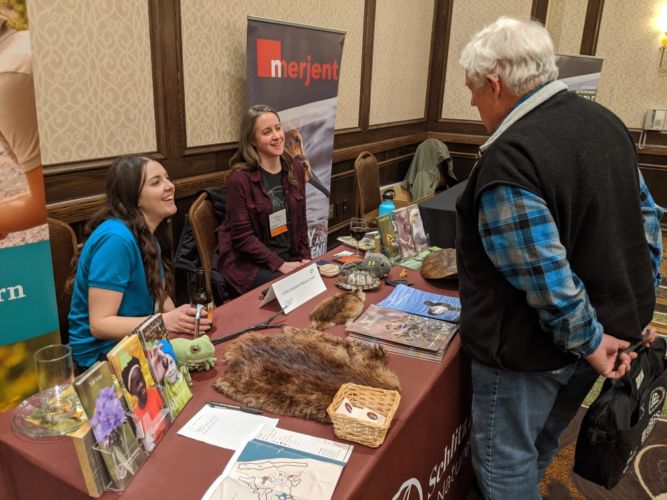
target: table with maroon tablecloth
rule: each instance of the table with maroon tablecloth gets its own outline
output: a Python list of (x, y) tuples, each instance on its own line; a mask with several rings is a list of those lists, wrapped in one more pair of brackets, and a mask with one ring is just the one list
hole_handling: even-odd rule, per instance
[[(383, 445), (376, 449), (353, 443), (354, 450), (342, 473), (334, 494), (335, 499), (391, 499), (464, 498), (469, 488), (472, 474), (469, 445), (471, 387), (468, 361), (462, 354), (458, 334), (452, 341), (442, 362), (438, 363), (389, 354), (389, 366), (398, 376), (402, 387), (400, 404)], [(106, 493), (103, 498), (189, 499), (199, 498), (222, 471), (233, 452), (181, 436), (176, 433), (208, 400), (231, 401), (213, 389), (212, 383), (226, 368), (220, 360), (213, 370), (193, 374), (193, 398), (178, 417), (165, 437), (123, 493)], [(11, 428), (12, 411), (0, 415), (0, 498), (42, 499), (47, 498), (77, 499), (88, 497), (71, 439), (66, 438), (38, 441), (20, 435)], [(214, 310), (214, 338), (250, 326), (268, 318), (278, 310), (277, 302), (261, 308), (258, 288)], [(278, 427), (335, 440), (332, 426), (301, 419), (264, 413), (279, 420)], [(287, 315), (283, 322), (293, 326), (307, 327), (309, 312), (325, 298), (338, 292), (334, 278), (324, 278), (328, 290)], [(427, 282), (417, 273), (411, 272), (409, 278), (419, 289), (456, 296), (456, 283)], [(366, 304), (377, 303), (392, 291), (384, 283), (381, 288), (367, 293)], [(345, 336), (343, 325), (328, 330), (339, 336)], [(217, 346), (217, 356), (221, 361), (227, 342)], [(394, 268), (391, 275), (398, 275), (399, 268)]]

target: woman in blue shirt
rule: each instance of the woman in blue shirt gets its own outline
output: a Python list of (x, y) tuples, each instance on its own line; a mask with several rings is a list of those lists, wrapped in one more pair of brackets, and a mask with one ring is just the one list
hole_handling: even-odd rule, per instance
[[(105, 205), (86, 225), (85, 233), (89, 235), (79, 256), (74, 282), (69, 318), (70, 326), (70, 341), (75, 362), (80, 369), (85, 369), (104, 357), (112, 347), (145, 319), (156, 312), (161, 312), (169, 333), (194, 333), (195, 308), (187, 304), (176, 308), (168, 293), (173, 287), (173, 273), (171, 255), (161, 253), (161, 248), (168, 248), (166, 219), (175, 214), (174, 186), (162, 164), (147, 158), (132, 156), (123, 156), (116, 160), (110, 168), (107, 176)], [(212, 323), (207, 319), (201, 319), (200, 330), (207, 331)]]

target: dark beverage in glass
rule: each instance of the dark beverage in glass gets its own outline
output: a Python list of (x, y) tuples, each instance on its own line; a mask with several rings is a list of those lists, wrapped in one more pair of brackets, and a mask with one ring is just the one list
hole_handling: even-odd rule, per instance
[(359, 243), (363, 238), (368, 230), (368, 224), (366, 220), (362, 218), (352, 218), (350, 224), (350, 231), (352, 236), (356, 242), (356, 254), (359, 255)]
[(191, 305), (195, 305), (200, 304), (207, 307), (212, 300), (211, 295), (208, 291), (205, 278), (204, 271), (200, 267), (196, 272), (192, 286), (190, 298)]
[(367, 231), (362, 228), (351, 228), (351, 234), (353, 238), (357, 241), (361, 241), (364, 237)]

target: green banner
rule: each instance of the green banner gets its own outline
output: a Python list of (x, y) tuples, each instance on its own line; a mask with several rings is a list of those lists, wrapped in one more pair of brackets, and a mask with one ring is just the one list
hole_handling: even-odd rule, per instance
[(14, 247), (0, 249), (0, 260), (2, 264), (0, 271), (0, 345), (5, 345), (33, 338), (58, 329), (58, 321), (49, 240)]

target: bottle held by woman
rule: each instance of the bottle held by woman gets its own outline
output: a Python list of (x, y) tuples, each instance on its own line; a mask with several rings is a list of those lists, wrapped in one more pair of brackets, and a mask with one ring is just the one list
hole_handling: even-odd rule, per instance
[(198, 337), (200, 333), (200, 321), (202, 317), (206, 317), (211, 321), (213, 318), (213, 311), (215, 307), (212, 296), (207, 287), (204, 271), (202, 268), (197, 268), (193, 278), (190, 278), (188, 282), (191, 288), (189, 292), (190, 304), (195, 307), (196, 311), (195, 316), (195, 327), (194, 338)]

